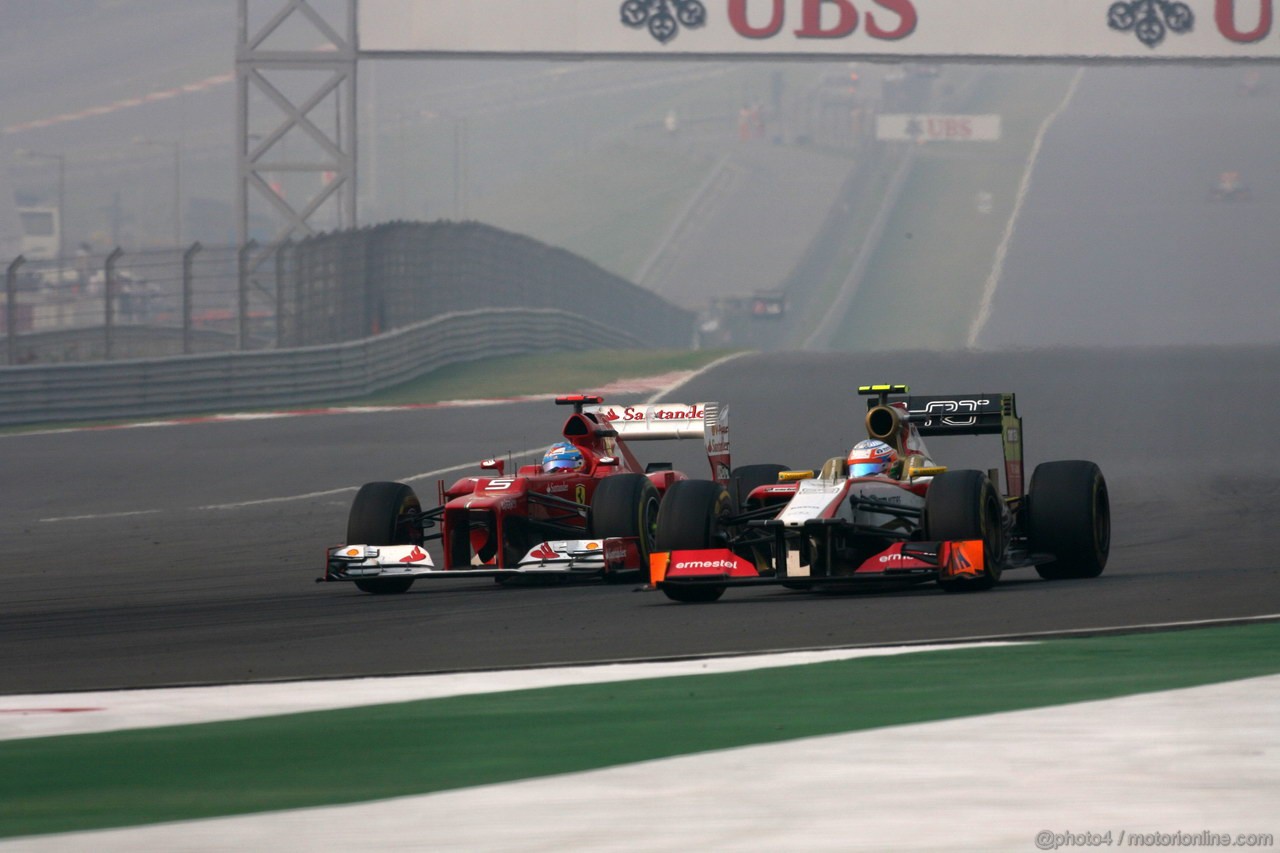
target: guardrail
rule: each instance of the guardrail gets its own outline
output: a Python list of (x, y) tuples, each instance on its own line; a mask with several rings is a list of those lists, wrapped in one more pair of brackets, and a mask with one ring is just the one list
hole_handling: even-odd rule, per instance
[(328, 402), (376, 392), (454, 363), (546, 350), (570, 350), (608, 347), (643, 348), (652, 345), (631, 334), (572, 313), (554, 309), (489, 309), (451, 313), (371, 338), (326, 346), (93, 363), (0, 367), (0, 425), (10, 425), (153, 416)]
[(494, 308), (565, 308), (603, 323), (624, 316), (634, 328), (644, 328), (655, 346), (684, 346), (692, 336), (695, 315), (571, 252), (480, 223), (392, 222), (284, 243), (275, 250), (275, 263), (249, 274), (244, 270), (256, 245), (205, 247), (196, 242), (186, 248), (127, 253), (118, 248), (105, 256), (78, 255), (29, 262), (20, 256), (8, 268), (0, 303), (0, 363), (22, 365), (144, 358), (234, 350), (311, 346), (359, 340), (449, 313)]

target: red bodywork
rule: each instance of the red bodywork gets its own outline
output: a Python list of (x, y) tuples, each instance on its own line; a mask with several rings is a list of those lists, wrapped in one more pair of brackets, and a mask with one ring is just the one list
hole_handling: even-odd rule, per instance
[[(711, 404), (617, 407), (601, 407), (602, 397), (578, 396), (557, 398), (557, 403), (576, 406), (561, 431), (564, 439), (582, 452), (586, 464), (578, 471), (544, 473), (539, 465), (522, 465), (513, 476), (505, 475), (503, 462), (489, 459), (481, 466), (496, 471), (496, 476), (466, 476), (442, 491), (443, 569), (468, 569), (477, 564), (512, 569), (536, 544), (554, 539), (592, 539), (588, 513), (601, 480), (622, 473), (644, 474), (662, 496), (673, 482), (687, 478), (685, 474), (670, 469), (647, 472), (626, 444), (624, 435), (639, 439), (693, 437), (695, 428), (677, 429), (658, 422), (697, 422), (696, 435), (703, 436), (702, 420)], [(726, 483), (729, 461), (726, 418), (720, 425), (707, 427), (707, 450), (713, 476)], [(606, 562), (628, 562), (633, 569), (640, 559), (635, 542), (606, 539)], [(723, 429), (723, 447), (711, 441)]]

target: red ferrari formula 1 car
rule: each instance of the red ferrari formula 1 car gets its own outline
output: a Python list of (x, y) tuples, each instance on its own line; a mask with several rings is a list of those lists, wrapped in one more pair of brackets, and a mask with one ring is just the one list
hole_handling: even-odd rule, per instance
[[(1086, 461), (1055, 461), (1037, 465), (1028, 490), (1023, 489), (1022, 425), (1012, 393), (909, 397), (906, 385), (876, 385), (859, 389), (871, 398), (866, 417), (867, 439), (850, 456), (831, 459), (819, 471), (785, 471), (782, 466), (751, 466), (751, 481), (738, 483), (739, 502), (720, 483), (692, 480), (677, 483), (668, 491), (659, 513), (656, 550), (651, 556), (651, 583), (676, 602), (716, 601), (730, 585), (779, 584), (794, 588), (847, 589), (870, 583), (897, 586), (933, 581), (947, 591), (985, 590), (996, 584), (1005, 570), (1032, 566), (1046, 579), (1095, 577), (1103, 571), (1110, 551), (1110, 512), (1107, 485), (1097, 464)], [(1007, 492), (999, 493), (999, 470), (950, 470), (934, 461), (923, 440), (931, 435), (977, 435), (989, 433), (1002, 436)]]
[[(346, 544), (328, 548), (325, 581), (349, 581), (368, 593), (403, 593), (419, 578), (491, 576), (502, 580), (520, 576), (549, 575), (611, 578), (645, 571), (653, 545), (660, 502), (673, 485), (687, 478), (664, 462), (641, 467), (627, 443), (661, 439), (702, 438), (715, 486), (729, 483), (730, 455), (727, 410), (716, 403), (605, 406), (599, 396), (558, 397), (556, 403), (574, 407), (557, 442), (541, 465), (525, 465), (509, 476), (501, 459), (482, 461), (483, 475), (464, 477), (445, 490), (442, 481), (439, 506), (425, 510), (408, 484), (376, 481), (362, 486), (349, 511)], [(425, 546), (432, 540), (440, 540), (444, 565), (437, 566)]]

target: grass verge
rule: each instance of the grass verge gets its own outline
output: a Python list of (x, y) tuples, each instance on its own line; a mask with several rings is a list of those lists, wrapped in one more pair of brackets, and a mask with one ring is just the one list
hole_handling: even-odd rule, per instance
[[(652, 759), (808, 737), (1134, 695), (1280, 673), (1280, 622), (1245, 626), (1054, 641), (996, 648), (947, 650), (734, 673), (527, 690), (198, 725), (0, 742), (0, 837), (123, 826), (263, 811), (365, 801), (601, 768)], [(786, 697), (786, 714), (777, 714), (779, 697)]]

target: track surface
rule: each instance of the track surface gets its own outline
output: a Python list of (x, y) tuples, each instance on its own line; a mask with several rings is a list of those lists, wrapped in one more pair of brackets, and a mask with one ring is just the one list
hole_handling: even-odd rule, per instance
[[(1249, 97), (1235, 93), (1243, 73), (1239, 67), (1141, 67), (1089, 68), (1073, 101), (1046, 135), (989, 321), (978, 344), (994, 348), (1031, 345), (1097, 346), (1119, 341), (1134, 345), (1274, 342), (1278, 306), (1275, 271), (1280, 258), (1273, 235), (1280, 226), (1280, 178), (1273, 143), (1280, 130), (1280, 79), (1272, 68), (1261, 69), (1269, 84), (1264, 93)], [(1210, 189), (1222, 171), (1237, 171), (1252, 193), (1248, 199), (1226, 202), (1210, 200)]]
[[(1280, 611), (1280, 568), (1272, 544), (1273, 509), (1280, 501), (1280, 440), (1272, 428), (1280, 395), (1279, 349), (1274, 348), (1028, 352), (1018, 354), (756, 355), (728, 363), (674, 394), (679, 401), (718, 399), (731, 405), (736, 460), (810, 466), (845, 450), (862, 435), (856, 384), (908, 380), (919, 393), (1016, 391), (1026, 423), (1028, 462), (1083, 457), (1100, 462), (1111, 483), (1115, 532), (1111, 566), (1098, 580), (1051, 583), (1016, 573), (990, 593), (955, 597), (927, 587), (899, 594), (828, 596), (770, 590), (731, 590), (714, 606), (677, 605), (631, 584), (504, 588), (487, 581), (420, 582), (402, 597), (368, 597), (345, 585), (314, 585), (324, 546), (342, 539), (349, 499), (362, 481), (406, 477), (552, 441), (565, 412), (547, 403), (136, 429), (0, 437), (0, 531), (6, 587), (0, 609), (0, 693), (463, 669), (960, 637), (1270, 614)], [(999, 457), (993, 438), (930, 444), (953, 467), (991, 467)], [(692, 442), (640, 447), (644, 459), (670, 458), (698, 476), (706, 469)], [(434, 478), (414, 484), (430, 502)]]

